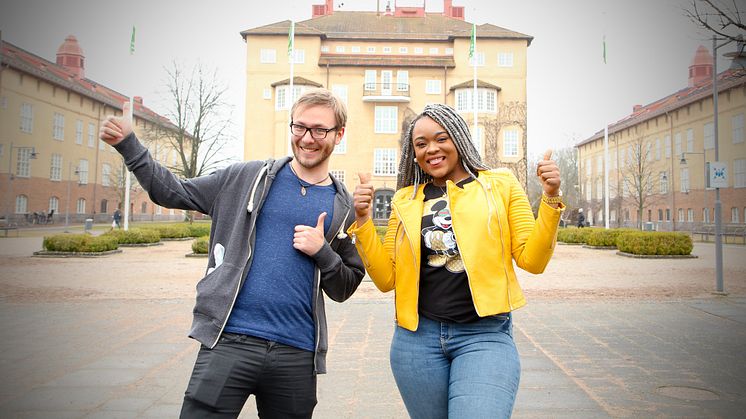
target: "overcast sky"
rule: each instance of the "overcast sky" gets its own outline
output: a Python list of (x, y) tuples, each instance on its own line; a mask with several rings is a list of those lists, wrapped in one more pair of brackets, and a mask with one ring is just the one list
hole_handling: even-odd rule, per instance
[[(528, 69), (529, 153), (536, 156), (548, 147), (571, 145), (603, 129), (605, 123), (620, 120), (631, 112), (635, 104), (645, 105), (687, 86), (689, 68), (698, 44), (711, 48), (711, 40), (683, 15), (690, 0), (512, 0), (454, 0), (455, 6), (465, 6), (466, 20), (479, 24), (488, 23), (533, 36), (534, 40), (528, 50)], [(128, 95), (143, 96), (146, 105), (165, 114), (164, 67), (175, 61), (189, 66), (198, 61), (218, 69), (219, 76), (229, 87), (228, 100), (233, 106), (237, 157), (241, 157), (244, 135), (245, 45), (239, 31), (288, 19), (299, 21), (310, 18), (312, 4), (322, 4), (322, 0), (215, 0), (210, 2), (179, 0), (132, 0), (125, 2), (102, 0), (0, 0), (0, 27), (3, 39), (51, 61), (55, 61), (56, 51), (67, 35), (75, 35), (86, 55), (86, 77)], [(336, 10), (376, 10), (376, 0), (335, 0)], [(129, 56), (129, 44), (132, 24), (137, 26), (136, 54)], [(442, 11), (442, 0), (427, 0), (428, 11)], [(602, 41), (605, 34), (607, 49), (607, 65), (602, 60)], [(398, 5), (420, 5), (422, 0), (400, 0)], [(719, 60), (719, 69), (725, 69), (727, 61)], [(730, 46), (720, 52), (733, 51)]]

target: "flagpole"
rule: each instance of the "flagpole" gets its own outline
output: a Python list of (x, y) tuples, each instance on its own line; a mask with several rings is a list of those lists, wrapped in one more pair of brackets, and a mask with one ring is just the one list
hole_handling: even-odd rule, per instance
[[(605, 229), (610, 229), (609, 212), (609, 161), (608, 138), (608, 123), (606, 123), (604, 129), (604, 221)], [(606, 65), (606, 46), (605, 33), (603, 36), (603, 55), (604, 65)], [(606, 70), (605, 73), (609, 73)]]
[[(289, 93), (288, 94), (288, 116), (289, 120), (288, 124), (292, 124), (292, 108), (294, 101), (294, 21), (291, 20), (290, 25), (289, 33), (288, 50), (288, 56), (290, 63)], [(289, 144), (292, 139), (292, 133), (288, 127), (288, 138)]]
[[(470, 49), (473, 67), (473, 96), (472, 100), (474, 125), (473, 132), (473, 137), (477, 137), (478, 135), (478, 101), (477, 97), (478, 93), (477, 86), (477, 63), (476, 38), (476, 24), (472, 23), (472, 37), (471, 41), (472, 45)], [(476, 138), (476, 141), (480, 139)]]
[[(130, 207), (131, 172), (125, 167), (126, 173), (125, 177), (124, 218), (124, 230), (127, 231), (129, 227)], [(122, 116), (130, 121), (130, 126), (134, 128), (134, 103), (133, 96), (130, 96), (129, 103), (129, 111), (127, 115)], [(130, 48), (130, 56), (134, 55), (135, 43), (135, 34), (136, 32), (134, 24), (132, 30)]]

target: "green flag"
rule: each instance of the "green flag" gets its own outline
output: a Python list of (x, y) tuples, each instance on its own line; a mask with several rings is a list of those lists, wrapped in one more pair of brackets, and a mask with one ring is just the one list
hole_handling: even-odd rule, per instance
[(470, 43), (469, 54), (469, 58), (473, 57), (475, 52), (476, 38), (476, 26), (474, 22), (472, 25), (472, 30)]
[(605, 34), (603, 37), (603, 59), (605, 65), (607, 62), (606, 51), (606, 47)]
[(130, 48), (130, 53), (131, 55), (134, 54), (135, 48), (135, 43), (136, 29), (134, 25), (132, 27), (131, 37)]
[(294, 23), (295, 22), (291, 21), (288, 38), (288, 50), (287, 52), (289, 57), (292, 57), (294, 48)]

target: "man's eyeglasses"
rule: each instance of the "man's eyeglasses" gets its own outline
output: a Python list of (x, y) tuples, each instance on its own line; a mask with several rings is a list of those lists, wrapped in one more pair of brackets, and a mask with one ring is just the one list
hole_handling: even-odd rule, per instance
[(305, 132), (310, 132), (312, 138), (316, 140), (321, 140), (325, 139), (330, 131), (338, 130), (336, 126), (328, 129), (319, 127), (310, 128), (302, 125), (291, 123), (290, 128), (292, 134), (297, 137), (302, 137), (307, 133)]

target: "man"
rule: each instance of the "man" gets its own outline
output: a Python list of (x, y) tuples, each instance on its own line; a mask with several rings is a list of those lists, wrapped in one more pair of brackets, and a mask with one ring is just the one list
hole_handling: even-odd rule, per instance
[(181, 418), (236, 418), (250, 394), (255, 395), (258, 412), (261, 418), (310, 418), (316, 403), (316, 373), (326, 373), (327, 329), (322, 290), (335, 301), (345, 301), (356, 290), (364, 274), (363, 265), (350, 239), (344, 232), (354, 220), (351, 198), (344, 185), (328, 174), (329, 157), (344, 135), (347, 111), (343, 103), (329, 91), (318, 89), (302, 95), (293, 106), (291, 128), (293, 157), (238, 163), (204, 177), (181, 180), (155, 161), (135, 137), (128, 119), (109, 117), (102, 124), (100, 138), (117, 149), (153, 201), (160, 206), (198, 211), (210, 215), (213, 220), (207, 274), (197, 285), (196, 303), (190, 336), (202, 343), (185, 395)]
[(578, 228), (582, 228), (585, 227), (585, 217), (583, 213), (583, 209), (581, 208), (579, 209), (578, 210)]
[(122, 217), (121, 212), (119, 208), (116, 208), (113, 214), (113, 220), (112, 229), (115, 227), (119, 229), (121, 229), (121, 219)]

